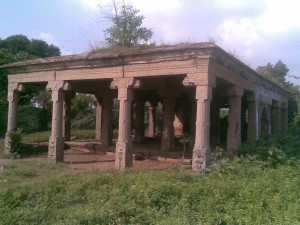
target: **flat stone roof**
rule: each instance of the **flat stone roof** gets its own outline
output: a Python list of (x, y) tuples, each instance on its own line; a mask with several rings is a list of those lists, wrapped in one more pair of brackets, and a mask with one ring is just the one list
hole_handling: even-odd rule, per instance
[(8, 74), (16, 74), (34, 72), (72, 69), (81, 68), (81, 69), (88, 68), (107, 67), (122, 66), (134, 64), (143, 64), (170, 61), (181, 61), (200, 58), (205, 59), (212, 59), (229, 69), (234, 71), (242, 76), (246, 76), (255, 77), (263, 83), (273, 87), (286, 95), (290, 95), (290, 92), (281, 86), (269, 80), (218, 46), (209, 42), (204, 42), (202, 43), (181, 44), (175, 45), (164, 45), (156, 47), (137, 47), (131, 48), (119, 47), (105, 48), (81, 54), (41, 58), (30, 60), (17, 62), (0, 66), (0, 68), (4, 68), (7, 69)]

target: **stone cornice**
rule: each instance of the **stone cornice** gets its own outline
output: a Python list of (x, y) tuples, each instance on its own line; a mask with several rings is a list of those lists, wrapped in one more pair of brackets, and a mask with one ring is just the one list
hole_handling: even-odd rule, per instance
[(119, 66), (124, 67), (128, 65), (149, 64), (153, 64), (161, 62), (168, 62), (185, 61), (193, 59), (207, 59), (212, 60), (237, 74), (249, 82), (254, 83), (287, 97), (291, 94), (289, 91), (267, 79), (248, 66), (225, 51), (221, 48), (211, 43), (196, 43), (192, 44), (186, 44), (171, 46), (162, 46), (150, 48), (134, 49), (107, 49), (78, 55), (64, 56), (45, 58), (19, 62), (0, 66), (0, 68), (6, 68), (9, 74), (26, 73), (45, 71), (60, 71), (76, 69), (106, 68)]

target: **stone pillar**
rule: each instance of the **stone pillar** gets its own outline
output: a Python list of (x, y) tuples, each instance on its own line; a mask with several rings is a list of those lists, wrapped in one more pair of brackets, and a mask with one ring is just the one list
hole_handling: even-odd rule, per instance
[(138, 99), (136, 103), (135, 120), (135, 127), (134, 142), (138, 143), (142, 143), (144, 136), (144, 113), (145, 115), (144, 108), (145, 104), (143, 100), (142, 99)]
[(193, 153), (192, 164), (192, 169), (195, 171), (201, 170), (204, 171), (208, 165), (210, 161), (211, 152), (210, 147), (210, 106), (212, 98), (212, 89), (215, 85), (215, 77), (213, 74), (205, 73), (199, 73), (194, 74), (188, 74), (183, 81), (183, 85), (188, 87), (195, 86), (196, 90), (195, 96), (196, 102), (196, 114), (195, 133)]
[(192, 169), (197, 172), (199, 169), (205, 169), (210, 160), (210, 105), (212, 97), (212, 86), (196, 86), (196, 115), (195, 138), (195, 142), (193, 150)]
[(17, 127), (17, 118), (18, 100), (19, 100), (18, 96), (18, 92), (25, 91), (25, 86), (21, 84), (17, 83), (9, 83), (8, 88), (7, 100), (9, 103), (8, 112), (7, 131), (6, 135), (5, 136), (5, 149), (4, 147), (5, 152), (11, 152), (8, 135), (10, 131), (15, 131)]
[(173, 124), (175, 117), (174, 106), (175, 108), (175, 98), (173, 97), (168, 97), (170, 96), (166, 97), (163, 97), (163, 102), (162, 100), (163, 108), (163, 126), (162, 130), (161, 149), (163, 151), (172, 151), (174, 148), (174, 124)]
[(282, 133), (286, 133), (287, 132), (288, 120), (288, 114), (287, 103), (282, 103), (281, 114), (281, 131)]
[(258, 132), (258, 124), (259, 126), (258, 119), (258, 103), (256, 99), (254, 94), (247, 97), (248, 105), (248, 121), (247, 136), (247, 140), (249, 141), (253, 141), (257, 140), (259, 135)]
[(63, 107), (64, 95), (64, 91), (69, 90), (71, 89), (70, 85), (68, 82), (62, 81), (50, 81), (52, 82), (48, 82), (47, 89), (52, 91), (52, 95), (51, 99), (53, 104), (52, 111), (52, 120), (51, 135), (49, 141), (48, 158), (53, 162), (62, 162), (64, 157), (64, 142), (62, 134)]
[(101, 142), (102, 146), (108, 146), (112, 145), (113, 134), (112, 123), (113, 111), (112, 113), (113, 105), (113, 98), (110, 94), (106, 94), (108, 95), (103, 96), (102, 101), (102, 118), (101, 137)]
[(96, 97), (96, 124), (95, 137), (96, 141), (101, 141), (102, 131), (102, 112), (103, 108), (102, 106), (103, 104), (102, 99)]
[(71, 131), (71, 105), (72, 93), (65, 93), (65, 96), (63, 104), (63, 128), (62, 126), (63, 132), (63, 137), (65, 141), (70, 141)]
[(280, 133), (281, 129), (281, 107), (280, 109), (281, 104), (278, 102), (274, 102), (272, 105), (272, 134)]
[(150, 137), (154, 137), (156, 134), (156, 111), (157, 101), (154, 101), (150, 100), (148, 106), (148, 113), (149, 117), (148, 122), (148, 136)]
[(230, 109), (229, 107), (228, 121), (227, 142), (227, 149), (232, 155), (236, 149), (241, 145), (241, 98), (243, 94), (243, 89), (237, 86), (233, 86), (228, 88), (229, 103)]
[(131, 141), (130, 136), (131, 138), (131, 105), (133, 97), (133, 91), (131, 88), (135, 87), (139, 87), (140, 84), (138, 80), (131, 78), (118, 78), (113, 80), (111, 84), (111, 88), (118, 88), (119, 112), (119, 129), (118, 140), (116, 144), (115, 159), (115, 169), (124, 169), (133, 166), (133, 158)]

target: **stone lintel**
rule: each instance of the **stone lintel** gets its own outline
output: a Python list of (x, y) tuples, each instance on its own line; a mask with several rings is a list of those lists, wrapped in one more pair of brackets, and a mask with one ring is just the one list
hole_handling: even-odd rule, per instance
[(201, 86), (208, 85), (214, 87), (216, 86), (215, 77), (213, 76), (209, 73), (190, 73), (192, 74), (187, 74), (187, 75), (182, 82), (183, 86), (187, 87), (192, 86)]

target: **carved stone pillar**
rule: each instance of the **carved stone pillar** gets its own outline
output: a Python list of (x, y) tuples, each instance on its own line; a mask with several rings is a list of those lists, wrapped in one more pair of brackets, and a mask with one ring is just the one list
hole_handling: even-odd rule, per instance
[(150, 100), (148, 106), (148, 113), (149, 117), (148, 122), (148, 136), (150, 137), (154, 137), (156, 134), (156, 111), (157, 101), (154, 101)]
[(101, 141), (102, 129), (102, 114), (103, 106), (102, 108), (103, 104), (102, 99), (96, 97), (96, 123), (95, 138), (97, 141)]
[(145, 104), (143, 100), (142, 99), (138, 99), (136, 103), (135, 118), (135, 127), (134, 142), (138, 143), (142, 143), (144, 136), (144, 113), (144, 108)]
[(118, 78), (113, 80), (111, 84), (111, 88), (118, 88), (119, 112), (119, 129), (118, 140), (116, 144), (115, 159), (115, 169), (124, 169), (133, 166), (133, 158), (131, 140), (130, 138), (131, 134), (131, 105), (133, 98), (133, 92), (132, 88), (141, 86), (140, 85), (139, 81), (133, 78)]
[(204, 171), (208, 165), (210, 161), (211, 152), (210, 147), (210, 105), (212, 98), (212, 89), (215, 85), (215, 77), (211, 74), (206, 73), (204, 74), (189, 74), (183, 81), (183, 85), (188, 87), (191, 86), (195, 86), (196, 90), (195, 96), (196, 104), (196, 114), (195, 133), (193, 153), (192, 164), (192, 169), (195, 171), (201, 170)]
[(229, 107), (228, 121), (227, 142), (227, 149), (230, 153), (234, 153), (233, 151), (238, 148), (241, 144), (241, 98), (243, 94), (243, 89), (237, 86), (233, 86), (228, 88), (229, 103), (230, 109)]
[(17, 118), (18, 100), (19, 100), (18, 96), (18, 92), (26, 91), (25, 90), (25, 86), (23, 84), (15, 83), (9, 83), (8, 87), (8, 91), (7, 100), (9, 103), (8, 112), (7, 131), (6, 135), (5, 136), (5, 149), (3, 149), (7, 152), (9, 152), (11, 151), (9, 143), (8, 133), (12, 131), (15, 131), (17, 127)]
[(274, 102), (272, 105), (272, 134), (280, 133), (281, 129), (281, 107), (280, 109), (281, 104), (278, 102)]
[(65, 98), (63, 104), (63, 128), (62, 126), (63, 132), (63, 136), (65, 141), (70, 141), (71, 131), (71, 100), (73, 96), (73, 93), (65, 93)]
[(210, 104), (212, 97), (212, 87), (208, 86), (196, 86), (196, 117), (195, 138), (195, 142), (193, 150), (192, 168), (195, 172), (200, 169), (205, 169), (210, 160), (210, 139), (209, 141), (210, 133)]
[(175, 98), (173, 97), (168, 97), (163, 97), (163, 102), (162, 100), (163, 108), (163, 121), (161, 149), (163, 151), (172, 151), (174, 148), (174, 124), (173, 124), (175, 117), (174, 106), (175, 108)]
[(64, 91), (70, 90), (71, 88), (70, 84), (68, 82), (62, 81), (50, 81), (52, 82), (48, 82), (47, 89), (52, 91), (52, 95), (51, 99), (53, 104), (52, 109), (52, 120), (51, 135), (49, 141), (48, 157), (51, 161), (55, 162), (59, 162), (63, 161), (64, 155), (64, 143), (62, 133), (63, 107), (64, 95)]
[(248, 102), (248, 121), (247, 136), (247, 140), (250, 141), (254, 141), (258, 139), (258, 124), (259, 126), (258, 119), (258, 104), (257, 100), (253, 94), (252, 96), (248, 96), (247, 100)]

